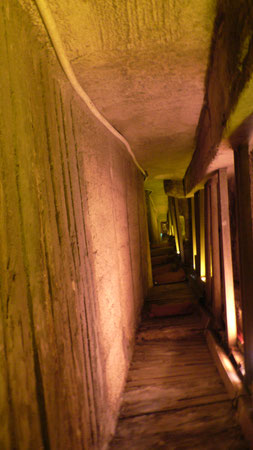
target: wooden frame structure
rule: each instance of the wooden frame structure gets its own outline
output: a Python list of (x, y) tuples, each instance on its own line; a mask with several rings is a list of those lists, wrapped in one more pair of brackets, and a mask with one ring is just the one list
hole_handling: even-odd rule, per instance
[(208, 304), (212, 306), (212, 247), (211, 224), (211, 184), (209, 181), (205, 186), (205, 202), (204, 200), (205, 206), (205, 256), (206, 288), (206, 295)]
[(195, 204), (194, 197), (192, 197), (191, 200), (191, 210), (192, 228), (192, 248), (193, 264), (193, 268), (196, 269), (196, 257), (197, 253), (196, 238), (196, 233), (195, 214)]
[(240, 284), (243, 312), (244, 355), (245, 361), (245, 365), (246, 381), (249, 387), (253, 388), (253, 328), (252, 324), (253, 316), (253, 219), (252, 215), (253, 201), (253, 174), (252, 157), (249, 151), (248, 145), (241, 145), (235, 152), (235, 173), (236, 179), (237, 207), (239, 238), (240, 274)]
[[(193, 267), (201, 278), (201, 261), (203, 257), (203, 241), (205, 246), (206, 294), (207, 302), (214, 316), (216, 329), (221, 329), (223, 320), (225, 320), (228, 345), (231, 351), (237, 346), (237, 323), (234, 288), (233, 266), (231, 246), (230, 214), (229, 209), (228, 183), (227, 170), (223, 168), (212, 174), (206, 183), (204, 191), (197, 191), (191, 199), (192, 237)], [(252, 325), (253, 311), (253, 159), (247, 145), (241, 145), (235, 151), (235, 167), (237, 218), (239, 243), (240, 289), (241, 293), (243, 317), (244, 351), (245, 369), (245, 380), (253, 393), (253, 329)]]
[(220, 329), (221, 321), (222, 304), (221, 287), (221, 279), (220, 256), (219, 229), (219, 221), (218, 198), (218, 175), (216, 174), (211, 178), (210, 185), (210, 198), (211, 220), (211, 241), (212, 263), (212, 299), (213, 311), (215, 318), (216, 324)]
[(222, 314), (223, 310), (222, 305), (224, 305), (227, 337), (229, 348), (236, 346), (237, 336), (237, 332), (233, 276), (233, 269), (231, 247), (230, 220), (229, 211), (228, 186), (226, 169), (220, 169), (205, 183), (205, 188), (195, 193), (193, 202), (193, 210), (195, 210), (196, 242), (197, 253), (196, 262), (196, 271), (199, 277), (206, 281), (206, 294), (207, 302), (211, 308), (215, 319), (215, 323), (218, 330), (222, 325)]
[(185, 260), (184, 249), (182, 231), (180, 222), (179, 211), (178, 200), (176, 197), (174, 200), (175, 207), (175, 211), (177, 228), (178, 239), (179, 245), (179, 249), (182, 261), (183, 263)]
[(195, 269), (198, 276), (200, 276), (200, 223), (199, 216), (200, 218), (199, 207), (199, 191), (197, 191), (194, 195), (194, 204), (195, 220), (195, 224), (196, 244), (196, 248), (195, 265)]
[(205, 247), (205, 196), (204, 189), (199, 190), (199, 229), (200, 237), (199, 235), (200, 245), (200, 276), (202, 280), (202, 281), (206, 281), (206, 268)]
[(226, 325), (228, 343), (230, 348), (236, 345), (237, 339), (237, 328), (236, 319), (235, 300), (234, 291), (233, 268), (232, 262), (231, 239), (229, 205), (228, 190), (227, 173), (226, 169), (220, 169), (218, 173), (218, 179), (220, 215), (221, 242), (222, 252), (222, 258), (223, 288), (226, 313)]

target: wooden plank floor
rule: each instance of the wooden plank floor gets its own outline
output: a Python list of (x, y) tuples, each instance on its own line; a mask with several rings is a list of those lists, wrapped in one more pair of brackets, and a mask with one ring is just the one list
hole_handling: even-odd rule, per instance
[[(250, 449), (243, 439), (238, 425), (235, 420), (233, 407), (220, 378), (206, 344), (196, 307), (194, 308), (194, 297), (186, 282), (172, 285), (152, 287), (144, 312), (145, 317), (138, 332), (133, 360), (129, 371), (120, 414), (115, 436), (109, 448), (114, 449), (146, 450), (153, 449), (213, 449), (218, 450), (235, 449), (239, 450)], [(150, 318), (148, 314), (153, 303), (163, 303), (184, 302), (193, 301), (193, 306), (191, 314), (184, 315), (182, 310), (179, 316)]]

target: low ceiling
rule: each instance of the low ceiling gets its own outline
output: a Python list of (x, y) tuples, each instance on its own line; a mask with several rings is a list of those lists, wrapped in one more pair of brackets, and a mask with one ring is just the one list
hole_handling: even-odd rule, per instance
[[(163, 189), (163, 179), (182, 179), (190, 162), (194, 148), (194, 137), (204, 97), (204, 82), (208, 59), (216, 7), (216, 0), (47, 0), (53, 14), (67, 53), (76, 74), (84, 89), (104, 116), (127, 138), (137, 159), (149, 175), (145, 183), (147, 188), (153, 191), (152, 197), (162, 218), (167, 212), (167, 199)], [(29, 0), (20, 0), (32, 15), (33, 21), (43, 27), (33, 3)]]

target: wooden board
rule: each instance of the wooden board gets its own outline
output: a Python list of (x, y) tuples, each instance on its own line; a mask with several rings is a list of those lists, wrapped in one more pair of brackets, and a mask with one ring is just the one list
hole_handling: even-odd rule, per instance
[[(206, 433), (199, 433), (197, 439), (190, 433), (182, 433), (158, 432), (151, 435), (145, 435), (133, 437), (129, 437), (129, 439), (125, 440), (119, 437), (115, 437), (110, 447), (111, 450), (119, 449), (124, 450), (194, 450), (222, 450), (226, 449), (233, 450), (245, 450), (248, 448), (243, 440), (237, 427), (211, 433), (208, 437)], [(223, 446), (225, 442), (226, 447)]]
[[(165, 449), (233, 449), (242, 450), (250, 448), (242, 437), (240, 429), (235, 420), (233, 407), (207, 347), (199, 317), (196, 310), (192, 315), (153, 319), (147, 318), (143, 320), (138, 332), (133, 359), (129, 371), (125, 390), (123, 396), (119, 420), (115, 436), (109, 448), (114, 449), (148, 450)], [(180, 283), (172, 289), (154, 288), (151, 292), (153, 300), (149, 297), (149, 304), (155, 303), (155, 292), (163, 299), (163, 303), (175, 302), (175, 298), (188, 302), (187, 293), (193, 296), (186, 283)]]

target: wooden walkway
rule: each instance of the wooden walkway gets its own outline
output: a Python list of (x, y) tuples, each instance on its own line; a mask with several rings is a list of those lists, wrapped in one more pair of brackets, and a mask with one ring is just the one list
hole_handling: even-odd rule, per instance
[[(130, 368), (115, 436), (109, 448), (127, 450), (187, 449), (240, 450), (249, 449), (242, 437), (239, 427), (234, 418), (233, 405), (226, 392), (207, 347), (193, 295), (186, 282), (160, 286), (152, 288), (144, 308), (144, 318), (138, 332), (133, 360)], [(163, 314), (178, 314), (168, 317), (154, 317)]]

